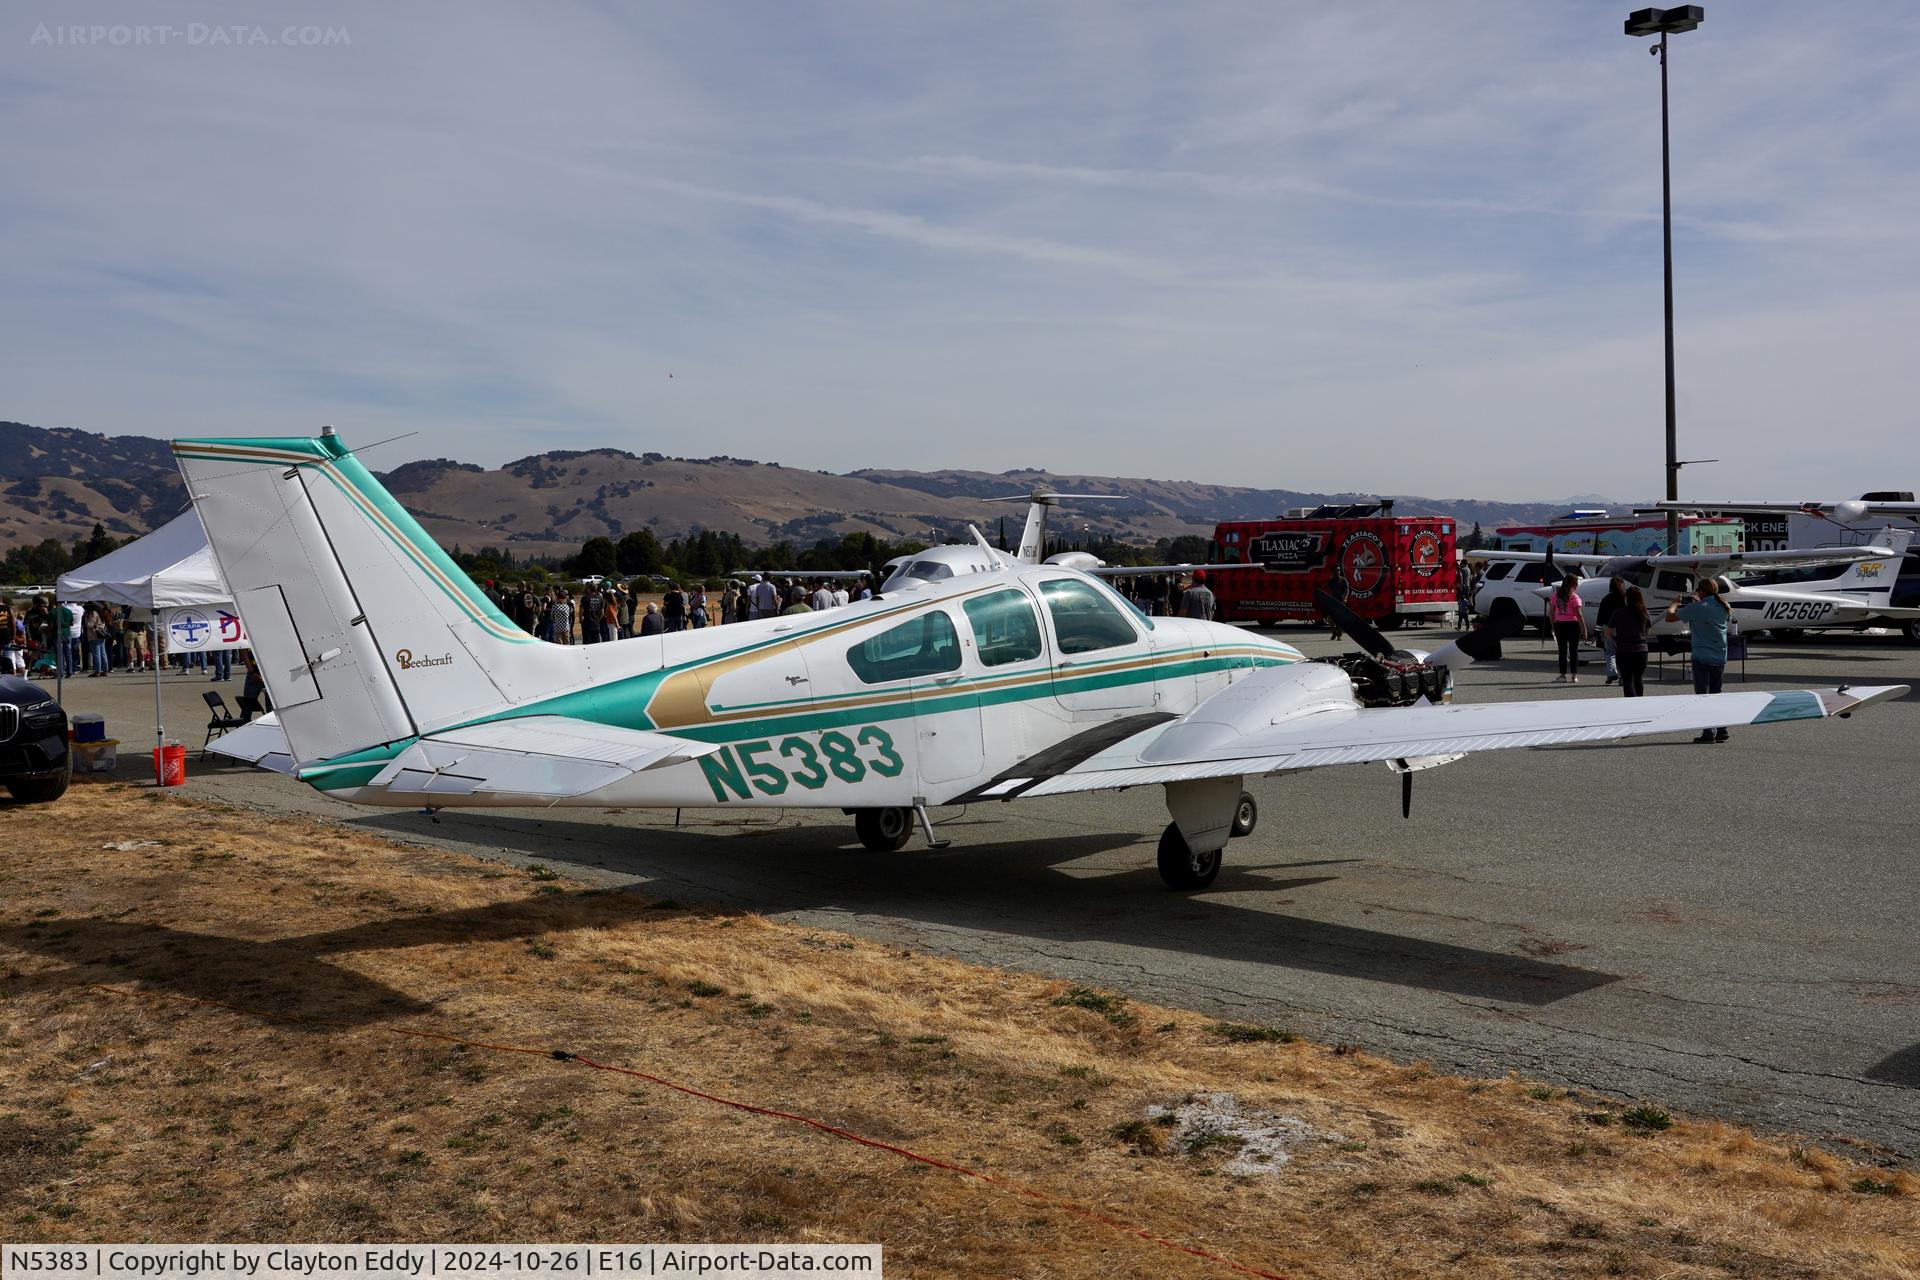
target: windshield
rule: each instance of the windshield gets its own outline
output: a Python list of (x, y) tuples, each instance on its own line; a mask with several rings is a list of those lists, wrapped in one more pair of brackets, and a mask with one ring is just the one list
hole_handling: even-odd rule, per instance
[(883, 591), (917, 583), (936, 581), (954, 576), (952, 568), (941, 561), (929, 559), (917, 559), (902, 565), (883, 585)]

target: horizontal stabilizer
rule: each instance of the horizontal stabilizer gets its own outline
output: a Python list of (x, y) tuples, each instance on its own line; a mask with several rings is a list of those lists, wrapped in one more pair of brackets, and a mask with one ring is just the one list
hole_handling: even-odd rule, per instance
[(269, 713), (220, 736), (206, 747), (207, 752), (224, 755), (243, 762), (283, 773), (292, 773), (298, 765), (289, 749), (285, 733), (275, 714)]
[(583, 795), (639, 772), (689, 760), (716, 750), (717, 746), (657, 733), (601, 725), (559, 716), (531, 716), (483, 723), (441, 732), (410, 744), (368, 784), (395, 793), (417, 793), (424, 796), (485, 794), (560, 799)]

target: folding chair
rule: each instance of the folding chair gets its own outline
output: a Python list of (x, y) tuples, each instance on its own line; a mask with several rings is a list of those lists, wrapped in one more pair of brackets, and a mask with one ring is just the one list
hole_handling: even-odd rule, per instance
[(211, 713), (201, 752), (202, 760), (207, 753), (207, 749), (213, 739), (243, 724), (243, 720), (230, 711), (219, 692), (208, 690), (201, 695)]

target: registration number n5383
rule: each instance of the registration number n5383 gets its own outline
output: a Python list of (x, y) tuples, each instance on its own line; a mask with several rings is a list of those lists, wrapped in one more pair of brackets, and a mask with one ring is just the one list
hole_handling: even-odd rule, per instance
[(785, 794), (791, 786), (817, 791), (833, 780), (849, 784), (861, 782), (869, 772), (883, 778), (897, 777), (905, 766), (888, 732), (877, 726), (867, 726), (852, 731), (831, 730), (817, 735), (796, 735), (730, 744), (698, 759), (717, 803), (751, 798), (754, 791), (770, 797)]

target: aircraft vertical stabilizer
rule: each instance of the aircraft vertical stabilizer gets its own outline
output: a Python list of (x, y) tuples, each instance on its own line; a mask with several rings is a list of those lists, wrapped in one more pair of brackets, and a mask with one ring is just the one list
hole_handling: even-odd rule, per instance
[(579, 652), (541, 644), (504, 617), (331, 431), (317, 438), (179, 440), (172, 446), (218, 562), (232, 591), (293, 754), (302, 764), (401, 741), (579, 681)]
[(1899, 577), (1903, 558), (1914, 535), (1912, 528), (1897, 528), (1891, 525), (1869, 540), (1874, 545), (1887, 547), (1892, 554), (1885, 560), (1870, 560), (1850, 564), (1829, 584), (1833, 589), (1866, 590), (1874, 592), (1874, 603), (1883, 606), (1888, 605), (1892, 590)]

